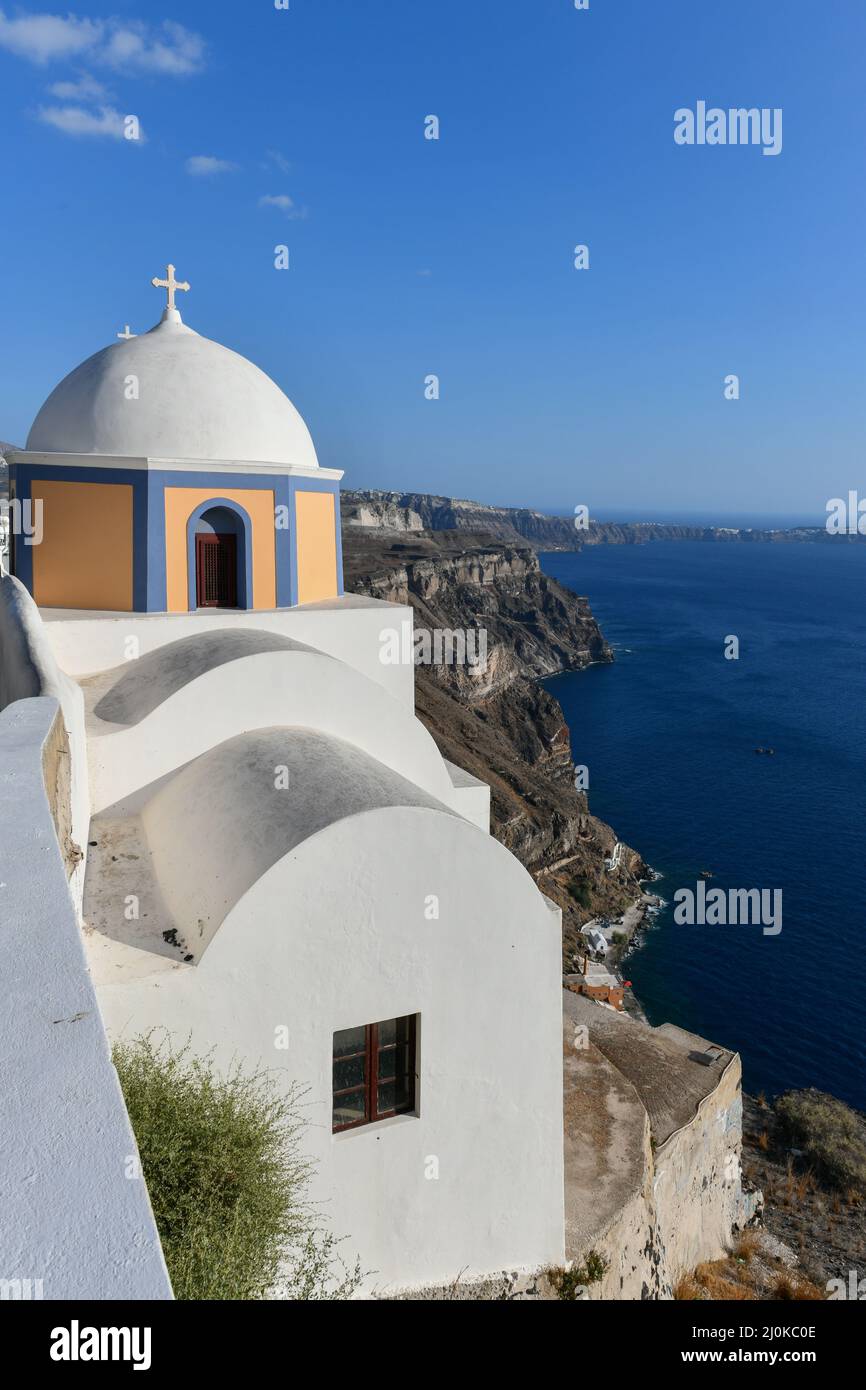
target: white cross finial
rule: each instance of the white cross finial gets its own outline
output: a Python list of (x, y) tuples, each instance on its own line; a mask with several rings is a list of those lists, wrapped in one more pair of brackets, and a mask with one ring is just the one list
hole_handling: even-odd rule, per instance
[(166, 268), (167, 278), (161, 279), (156, 277), (152, 277), (152, 286), (159, 288), (165, 288), (167, 292), (167, 308), (171, 311), (175, 311), (175, 290), (189, 291), (190, 285), (187, 281), (180, 282), (175, 279), (175, 268), (174, 264), (168, 264)]
[(131, 332), (128, 324), (126, 324), (124, 331), (116, 334), (116, 337), (120, 339), (130, 339), (138, 335)]

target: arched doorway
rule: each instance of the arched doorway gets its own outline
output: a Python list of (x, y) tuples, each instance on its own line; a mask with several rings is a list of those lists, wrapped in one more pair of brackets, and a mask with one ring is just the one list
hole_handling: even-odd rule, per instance
[(228, 506), (216, 505), (203, 511), (195, 522), (194, 545), (195, 607), (246, 608), (246, 583), (245, 530), (240, 515)]

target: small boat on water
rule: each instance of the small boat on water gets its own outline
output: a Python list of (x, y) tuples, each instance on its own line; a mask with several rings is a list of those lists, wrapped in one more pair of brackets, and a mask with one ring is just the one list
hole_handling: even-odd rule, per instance
[(711, 879), (714, 875), (713, 871), (710, 871), (705, 869), (700, 871), (700, 875), (699, 876), (703, 879)]
[(772, 756), (775, 755), (775, 749), (771, 747), (766, 747), (758, 746), (753, 751), (757, 754), (763, 754)]

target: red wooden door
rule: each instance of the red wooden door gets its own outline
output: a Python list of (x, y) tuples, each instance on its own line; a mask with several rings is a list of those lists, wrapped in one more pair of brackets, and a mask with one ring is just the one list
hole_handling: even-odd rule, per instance
[(230, 534), (197, 534), (195, 538), (196, 548), (196, 606), (237, 607), (237, 541), (235, 536)]

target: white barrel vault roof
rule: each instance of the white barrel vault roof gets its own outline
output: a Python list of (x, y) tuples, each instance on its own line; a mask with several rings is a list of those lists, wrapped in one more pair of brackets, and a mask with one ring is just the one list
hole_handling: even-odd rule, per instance
[(271, 867), (306, 840), (339, 821), (387, 807), (410, 807), (460, 818), (458, 814), (375, 759), (343, 740), (306, 728), (270, 728), (244, 734), (227, 741), (188, 764), (153, 796), (141, 813), (160, 895), (189, 951), (198, 959), (230, 910)]

